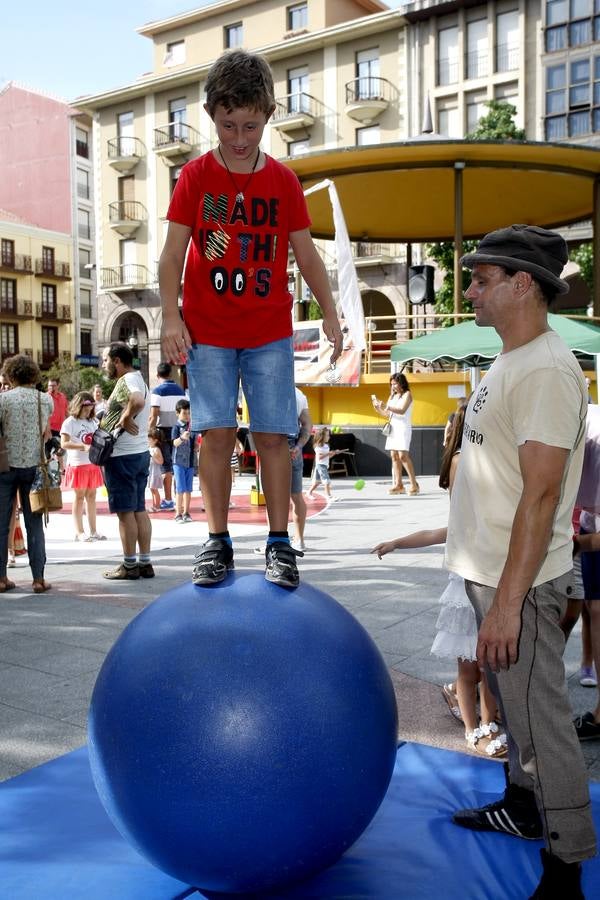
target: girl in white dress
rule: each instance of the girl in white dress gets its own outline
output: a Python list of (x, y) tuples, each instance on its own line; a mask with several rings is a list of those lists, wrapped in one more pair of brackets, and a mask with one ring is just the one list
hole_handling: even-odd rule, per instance
[(390, 379), (390, 396), (386, 402), (380, 402), (374, 394), (371, 400), (375, 409), (381, 416), (388, 419), (390, 426), (390, 432), (386, 440), (385, 449), (390, 451), (392, 466), (392, 486), (388, 493), (393, 494), (402, 494), (406, 492), (403, 484), (402, 469), (406, 470), (409, 480), (408, 494), (418, 494), (420, 489), (416, 480), (414, 468), (409, 452), (412, 433), (412, 397), (406, 377), (400, 373), (394, 373)]
[[(456, 683), (442, 686), (444, 697), (455, 717), (465, 724), (465, 738), (470, 748), (493, 759), (507, 755), (506, 736), (498, 731), (496, 702), (476, 661), (477, 627), (474, 610), (465, 591), (464, 579), (450, 572), (448, 585), (440, 598), (441, 608), (436, 625), (437, 631), (431, 650), (435, 656), (459, 660)], [(458, 464), (466, 404), (456, 412), (443, 457), (439, 485), (451, 491)], [(415, 533), (377, 545), (372, 551), (380, 558), (397, 549), (408, 550), (446, 542), (447, 528), (440, 528)], [(477, 714), (477, 686), (479, 682), (481, 721)]]

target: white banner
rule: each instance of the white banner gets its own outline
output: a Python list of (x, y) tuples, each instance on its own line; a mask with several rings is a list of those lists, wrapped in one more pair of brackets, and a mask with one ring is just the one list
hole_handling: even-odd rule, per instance
[(360, 351), (365, 349), (365, 326), (363, 306), (357, 279), (347, 227), (335, 185), (332, 180), (326, 179), (304, 191), (305, 196), (327, 187), (332, 208), (335, 231), (334, 241), (336, 250), (339, 296), (342, 313), (352, 341), (353, 348)]

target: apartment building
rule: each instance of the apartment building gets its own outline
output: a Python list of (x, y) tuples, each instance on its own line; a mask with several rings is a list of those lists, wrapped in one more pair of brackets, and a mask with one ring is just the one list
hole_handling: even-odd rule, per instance
[[(214, 59), (225, 49), (241, 47), (265, 54), (273, 68), (277, 107), (262, 142), (265, 150), (280, 160), (315, 151), (408, 140), (420, 134), (425, 110), (430, 107), (437, 134), (458, 139), (473, 129), (490, 99), (509, 100), (517, 109), (517, 121), (531, 139), (543, 140), (547, 126), (543, 108), (542, 72), (546, 57), (545, 19), (559, 15), (546, 9), (560, 0), (492, 0), (488, 2), (415, 0), (393, 10), (378, 0), (252, 0), (222, 0), (205, 7), (140, 27), (139, 32), (153, 42), (153, 72), (122, 88), (78, 100), (79, 107), (93, 117), (95, 160), (100, 342), (118, 338), (137, 344), (151, 369), (158, 360), (160, 315), (156, 268), (166, 230), (165, 213), (182, 165), (216, 144), (213, 126), (203, 109), (205, 76)], [(353, 245), (365, 314), (400, 318), (410, 310), (406, 295), (406, 247), (360, 243)], [(320, 245), (326, 264), (334, 268), (329, 246)], [(296, 300), (304, 300), (301, 287), (296, 289)]]
[(74, 284), (72, 274), (72, 240), (69, 234), (36, 227), (7, 211), (0, 208), (0, 355), (2, 360), (17, 353), (24, 353), (32, 357), (45, 370), (58, 359), (73, 359), (77, 345), (74, 323)]
[[(61, 236), (61, 242), (67, 234), (70, 244), (69, 252), (58, 257), (69, 267), (69, 301), (71, 308), (69, 327), (73, 333), (64, 349), (83, 363), (93, 364), (98, 360), (93, 218), (92, 131), (90, 117), (60, 100), (10, 82), (0, 93), (0, 207), (26, 224)], [(52, 360), (49, 344), (44, 358), (48, 365)], [(63, 353), (56, 344), (56, 354)]]

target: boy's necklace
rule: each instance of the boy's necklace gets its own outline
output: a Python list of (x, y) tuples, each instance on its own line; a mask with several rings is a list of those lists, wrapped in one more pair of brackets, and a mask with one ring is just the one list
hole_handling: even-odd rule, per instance
[(222, 153), (220, 145), (218, 145), (218, 152), (231, 180), (236, 192), (236, 202), (244, 202), (244, 193), (248, 186), (253, 176), (260, 156), (260, 147), (258, 150), (256, 158), (252, 167), (252, 169), (246, 181), (241, 190), (238, 185)]

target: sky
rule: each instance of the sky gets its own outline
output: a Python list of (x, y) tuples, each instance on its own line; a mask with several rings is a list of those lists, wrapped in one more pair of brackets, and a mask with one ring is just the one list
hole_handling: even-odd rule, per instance
[[(0, 89), (10, 80), (69, 102), (80, 96), (97, 93), (127, 84), (152, 69), (152, 40), (136, 33), (135, 29), (145, 24), (208, 5), (215, 0), (100, 0), (75, 3), (71, 0), (22, 0), (3, 4), (1, 28), (2, 48), (0, 55)], [(398, 7), (402, 0), (387, 0), (387, 6)]]

